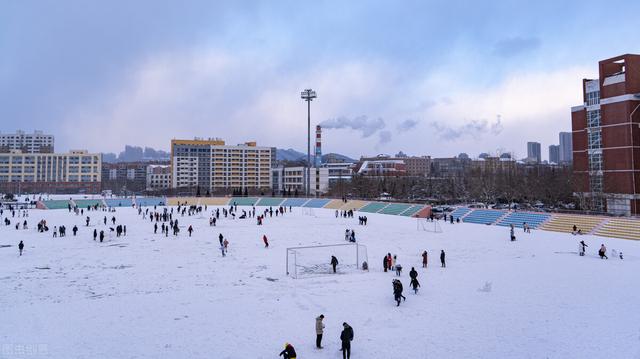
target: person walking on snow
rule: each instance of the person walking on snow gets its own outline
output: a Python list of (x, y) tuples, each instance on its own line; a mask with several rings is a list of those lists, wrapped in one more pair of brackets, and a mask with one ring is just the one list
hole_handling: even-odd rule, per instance
[(345, 322), (343, 324), (343, 330), (340, 335), (341, 343), (341, 348), (343, 356), (343, 359), (350, 359), (351, 349), (351, 344), (350, 344), (354, 337), (354, 333), (352, 327)]
[(445, 254), (444, 250), (441, 250), (440, 258), (441, 262), (441, 266), (442, 268), (446, 268), (445, 255)]
[(323, 328), (324, 330), (325, 326), (323, 323), (324, 315), (322, 314), (316, 318), (316, 324), (315, 326), (317, 338), (316, 336), (316, 348), (321, 349), (323, 348), (321, 344), (322, 339), (323, 335)]
[(606, 254), (606, 248), (604, 244), (601, 244), (601, 246), (599, 250), (599, 255), (601, 259), (608, 259), (607, 255)]
[(384, 272), (387, 272), (388, 268), (388, 257), (385, 255), (383, 259), (383, 264)]
[(191, 224), (188, 228), (189, 237), (191, 237), (193, 230), (193, 228)]
[(584, 241), (585, 240), (581, 240), (579, 243), (579, 254), (580, 256), (584, 256), (586, 251), (586, 247), (588, 247)]
[(428, 260), (428, 254), (426, 250), (422, 253), (422, 266), (423, 268), (427, 268)]
[(23, 251), (24, 247), (24, 245), (23, 241), (20, 241), (19, 246), (18, 244), (19, 252), (19, 256), (22, 256)]
[(409, 273), (411, 280), (410, 284), (416, 294), (417, 294), (418, 288), (420, 285), (418, 281), (417, 280), (418, 273), (413, 266), (411, 270)]
[(330, 263), (333, 269), (333, 273), (336, 273), (336, 266), (338, 265), (338, 261), (336, 257), (332, 255), (331, 257), (331, 261)]
[(263, 238), (262, 238), (265, 245), (265, 248), (268, 248), (269, 246), (268, 240), (266, 235), (263, 235)]

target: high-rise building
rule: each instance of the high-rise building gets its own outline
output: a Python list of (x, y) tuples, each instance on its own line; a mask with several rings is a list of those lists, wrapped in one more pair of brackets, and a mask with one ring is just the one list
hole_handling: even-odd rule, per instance
[(13, 150), (19, 150), (23, 153), (54, 153), (54, 136), (52, 135), (45, 134), (41, 131), (35, 131), (32, 133), (26, 133), (23, 131), (17, 131), (13, 134), (0, 134), (0, 153), (7, 153)]
[(538, 142), (527, 142), (527, 156), (528, 160), (534, 162), (539, 163), (542, 161), (541, 156), (541, 144)]
[(267, 147), (258, 147), (254, 141), (234, 146), (225, 144), (221, 139), (211, 139), (205, 140), (197, 138), (193, 140), (171, 140), (171, 172), (173, 188), (186, 187), (199, 187), (204, 190), (229, 189), (271, 189), (271, 169), (275, 164), (275, 148)]
[(572, 133), (568, 132), (559, 132), (559, 162), (557, 163), (568, 164), (573, 161), (573, 156)]
[(549, 151), (549, 163), (553, 163), (558, 164), (560, 163), (560, 146), (558, 145), (551, 145), (548, 147)]
[(13, 150), (8, 153), (0, 153), (0, 192), (11, 193), (99, 193), (101, 188), (101, 154), (91, 154), (86, 151), (73, 151), (62, 154), (38, 153), (24, 153), (19, 150)]
[(584, 103), (578, 106), (572, 107), (572, 114), (574, 190), (583, 204), (597, 210), (626, 215), (640, 215), (640, 130), (638, 126), (640, 122), (640, 55), (631, 55), (627, 54), (599, 62), (599, 79), (583, 79), (582, 88)]

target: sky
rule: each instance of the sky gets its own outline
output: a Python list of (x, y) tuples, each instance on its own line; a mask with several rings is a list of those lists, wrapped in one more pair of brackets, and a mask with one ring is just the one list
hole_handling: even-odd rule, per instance
[(463, 151), (474, 157), (483, 151), (492, 154), (511, 152), (518, 158), (526, 157), (526, 141), (542, 142), (543, 158), (548, 156), (547, 146), (558, 143), (558, 132), (570, 130), (570, 107), (581, 103), (581, 79), (597, 77), (597, 61), (626, 53), (640, 53), (638, 37), (639, 1), (372, 1), (119, 1), (24, 0), (0, 2), (0, 132), (43, 130), (56, 136), (56, 150), (86, 149), (92, 152), (119, 152), (128, 144), (168, 150), (171, 138), (218, 137), (232, 144), (254, 141), (261, 145), (307, 151), (307, 107), (299, 93), (308, 87), (318, 92), (311, 106), (311, 125), (323, 124), (323, 151), (340, 153), (354, 157), (402, 151), (410, 155), (453, 156)]

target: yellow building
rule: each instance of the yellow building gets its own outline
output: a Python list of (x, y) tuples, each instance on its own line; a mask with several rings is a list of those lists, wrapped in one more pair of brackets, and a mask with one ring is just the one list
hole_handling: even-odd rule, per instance
[(101, 166), (102, 162), (100, 154), (91, 154), (84, 150), (80, 151), (71, 151), (67, 153), (24, 153), (19, 150), (13, 150), (8, 153), (0, 153), (0, 192), (36, 192), (59, 193), (75, 193), (80, 192), (99, 193), (101, 184)]
[(197, 187), (210, 190), (232, 188), (240, 188), (271, 189), (271, 174), (270, 170), (275, 161), (275, 148), (267, 147), (258, 147), (255, 142), (249, 142), (237, 145), (227, 145), (221, 139), (197, 139), (191, 140), (171, 140), (171, 178), (172, 188)]

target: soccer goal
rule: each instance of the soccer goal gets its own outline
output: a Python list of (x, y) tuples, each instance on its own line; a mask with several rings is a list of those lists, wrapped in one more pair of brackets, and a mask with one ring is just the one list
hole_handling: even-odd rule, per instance
[(339, 274), (351, 273), (368, 270), (368, 262), (367, 247), (363, 245), (355, 243), (347, 244), (321, 245), (316, 246), (296, 247), (287, 248), (286, 263), (286, 273), (294, 278), (300, 278), (332, 275), (333, 271), (331, 263), (332, 256), (336, 257), (338, 261), (336, 272)]
[(435, 233), (441, 233), (442, 229), (438, 220), (429, 221), (431, 220), (424, 218), (417, 218), (417, 230), (419, 231), (423, 231)]
[(302, 207), (303, 213), (303, 215), (307, 216), (316, 217), (316, 216), (315, 212), (313, 208)]

